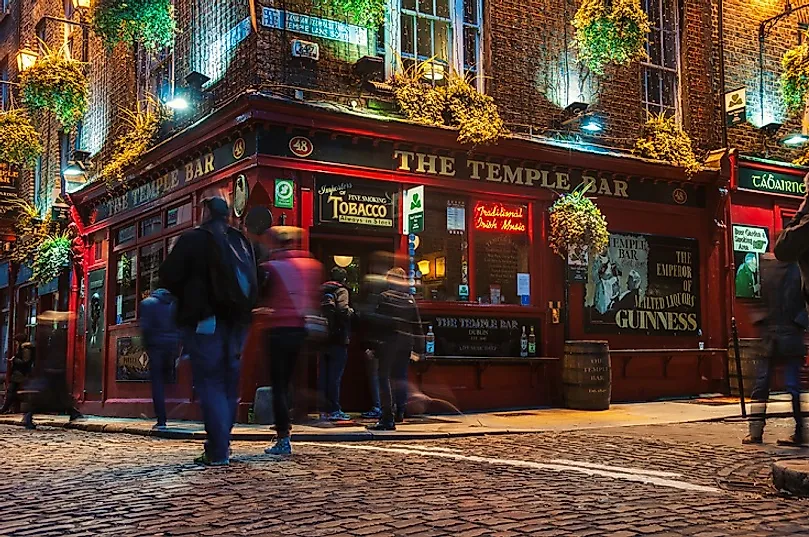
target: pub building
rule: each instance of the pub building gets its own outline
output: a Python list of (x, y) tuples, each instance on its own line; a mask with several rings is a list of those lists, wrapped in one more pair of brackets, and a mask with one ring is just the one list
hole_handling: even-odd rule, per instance
[[(716, 223), (723, 175), (719, 169), (707, 169), (688, 180), (682, 169), (596, 148), (548, 144), (517, 137), (472, 150), (456, 143), (457, 132), (400, 122), (382, 122), (356, 114), (269, 98), (254, 92), (231, 102), (200, 124), (157, 146), (121, 188), (110, 191), (99, 181), (71, 195), (88, 246), (72, 300), (78, 314), (70, 348), (74, 390), (85, 412), (110, 415), (151, 414), (148, 365), (138, 331), (138, 304), (157, 284), (158, 266), (183, 232), (200, 222), (200, 200), (213, 192), (227, 197), (238, 226), (252, 207), (269, 207), (275, 224), (296, 225), (308, 231), (305, 245), (326, 268), (345, 267), (356, 300), (374, 252), (388, 252), (410, 273), (426, 331), (435, 342), (434, 352), (409, 368), (413, 387), (438, 402), (427, 410), (474, 410), (563, 404), (560, 361), (566, 340), (608, 340), (612, 355), (612, 401), (646, 400), (716, 391), (722, 387), (728, 327), (719, 314), (726, 295), (724, 232)], [(563, 260), (547, 247), (548, 209), (559, 194), (568, 192), (584, 182), (610, 224), (609, 249), (595, 258)], [(260, 343), (260, 326), (252, 327), (243, 359), (239, 419), (245, 422), (257, 388), (268, 384), (268, 357)], [(349, 411), (366, 410), (370, 404), (360, 335), (351, 343), (349, 364), (343, 379), (343, 407)], [(167, 394), (172, 418), (200, 416), (192, 396), (189, 364), (181, 361)], [(298, 381), (314, 391), (317, 362), (311, 361)]]

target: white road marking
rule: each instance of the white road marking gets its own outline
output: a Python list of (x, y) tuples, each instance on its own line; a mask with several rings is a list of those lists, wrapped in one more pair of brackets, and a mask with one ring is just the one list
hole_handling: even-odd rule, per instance
[(577, 466), (587, 468), (614, 471), (621, 473), (647, 475), (669, 478), (681, 478), (683, 474), (658, 471), (652, 470), (628, 468), (624, 467), (609, 466), (593, 463), (575, 461), (564, 459), (552, 459), (550, 463)]
[[(454, 453), (461, 453), (460, 449), (431, 446), (419, 445), (415, 446), (420, 450), (433, 452)], [(392, 444), (386, 444), (387, 446), (395, 448), (409, 449), (413, 449), (413, 445), (390, 443)]]
[(694, 492), (721, 493), (721, 489), (660, 477), (655, 474), (660, 472), (648, 472), (641, 474), (641, 470), (635, 470), (632, 474), (626, 471), (620, 472), (588, 467), (580, 465), (542, 463), (512, 459), (494, 458), (426, 450), (413, 447), (388, 447), (346, 443), (300, 442), (296, 444), (317, 447), (325, 447), (348, 450), (380, 452), (451, 459), (461, 461), (473, 462), (559, 472), (575, 472), (593, 476), (598, 476), (659, 486)]

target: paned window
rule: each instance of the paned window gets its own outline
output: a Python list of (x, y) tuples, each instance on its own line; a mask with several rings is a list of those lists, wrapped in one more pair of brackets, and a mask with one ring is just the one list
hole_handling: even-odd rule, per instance
[(677, 0), (643, 0), (643, 4), (650, 21), (651, 29), (647, 46), (648, 59), (642, 63), (642, 98), (644, 106), (649, 113), (656, 114), (664, 113), (668, 116), (677, 116), (679, 105), (679, 71), (680, 67), (679, 50), (679, 12)]
[[(10, 106), (10, 97), (11, 93), (9, 84), (3, 83), (9, 81), (8, 59), (3, 59), (0, 63), (0, 110), (7, 110)], [(0, 13), (0, 17), (2, 17), (2, 13)]]

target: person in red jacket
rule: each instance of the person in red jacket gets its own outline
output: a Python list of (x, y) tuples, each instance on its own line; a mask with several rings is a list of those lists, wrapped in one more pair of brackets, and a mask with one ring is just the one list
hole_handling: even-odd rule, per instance
[(275, 249), (270, 256), (270, 260), (262, 265), (266, 275), (265, 293), (259, 305), (268, 310), (265, 346), (269, 349), (273, 394), (273, 403), (277, 439), (274, 445), (265, 449), (265, 453), (272, 455), (291, 455), (290, 439), (291, 423), (289, 412), (289, 386), (306, 339), (305, 316), (318, 313), (319, 289), (323, 271), (322, 265), (301, 247), (302, 229), (293, 227), (277, 226), (270, 229), (269, 233)]

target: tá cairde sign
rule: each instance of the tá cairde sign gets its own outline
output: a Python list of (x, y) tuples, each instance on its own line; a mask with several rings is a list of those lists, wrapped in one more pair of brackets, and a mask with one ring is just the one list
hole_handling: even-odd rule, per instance
[(318, 223), (326, 225), (346, 225), (384, 229), (393, 229), (396, 211), (394, 203), (396, 191), (393, 189), (341, 178), (318, 179), (316, 184), (317, 190), (317, 197), (316, 202)]
[(662, 335), (695, 335), (700, 331), (699, 268), (698, 242), (694, 240), (650, 235), (626, 235), (610, 234), (608, 248), (600, 255), (592, 256), (589, 266), (585, 300), (585, 319), (587, 332), (638, 333)]

